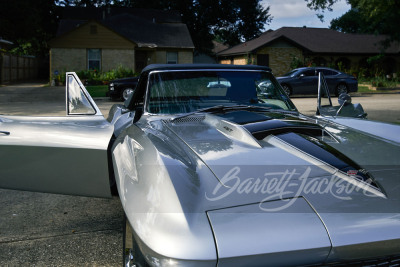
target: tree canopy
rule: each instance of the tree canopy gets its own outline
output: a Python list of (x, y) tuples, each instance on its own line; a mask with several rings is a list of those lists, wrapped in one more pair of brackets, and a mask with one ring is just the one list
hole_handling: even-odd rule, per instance
[(13, 52), (17, 54), (34, 55), (45, 55), (48, 51), (47, 42), (53, 37), (57, 27), (57, 18), (54, 0), (38, 0), (34, 1), (26, 0), (14, 0), (12, 1), (1, 1), (0, 14), (0, 37), (13, 42), (15, 47)]
[[(344, 32), (361, 33), (369, 33), (387, 35), (388, 37), (384, 43), (384, 47), (395, 41), (400, 42), (400, 32), (398, 28), (400, 24), (400, 1), (396, 0), (346, 0), (351, 6), (353, 8), (341, 17), (336, 19), (331, 22), (331, 27), (334, 29), (340, 30)], [(340, 0), (306, 0), (310, 9), (315, 10), (322, 13), (326, 10), (332, 10), (332, 6)], [(319, 14), (321, 19), (323, 14)]]
[(271, 22), (272, 18), (269, 12), (269, 7), (264, 7), (260, 4), (261, 0), (35, 0), (14, 0), (12, 1), (1, 1), (0, 14), (0, 29), (1, 37), (14, 42), (16, 46), (13, 51), (20, 54), (43, 55), (48, 52), (47, 42), (54, 37), (57, 29), (59, 16), (63, 7), (67, 6), (88, 7), (103, 7), (107, 6), (157, 9), (166, 10), (177, 10), (181, 14), (183, 22), (187, 24), (195, 46), (198, 50), (208, 52), (212, 49), (212, 40), (217, 39), (221, 42), (230, 45), (235, 45), (242, 41), (246, 41), (261, 35), (265, 25)]

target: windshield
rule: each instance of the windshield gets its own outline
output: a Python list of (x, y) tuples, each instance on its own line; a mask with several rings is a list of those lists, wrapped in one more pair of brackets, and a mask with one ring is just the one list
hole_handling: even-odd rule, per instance
[(149, 77), (148, 91), (146, 105), (146, 111), (153, 114), (179, 114), (192, 112), (202, 109), (219, 105), (229, 106), (236, 105), (251, 105), (284, 110), (296, 110), (295, 106), (282, 91), (279, 85), (269, 72), (257, 71), (222, 71), (218, 70), (212, 71), (191, 70), (189, 71), (164, 71), (151, 73)]

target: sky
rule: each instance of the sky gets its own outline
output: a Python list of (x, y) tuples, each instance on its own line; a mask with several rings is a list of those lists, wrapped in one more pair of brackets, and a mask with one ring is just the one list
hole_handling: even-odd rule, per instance
[(324, 22), (322, 22), (316, 17), (317, 12), (309, 9), (305, 0), (264, 0), (260, 3), (264, 6), (270, 6), (270, 10), (269, 12), (273, 17), (272, 22), (265, 26), (265, 30), (271, 29), (275, 30), (285, 26), (296, 27), (303, 27), (303, 26), (319, 28), (328, 28), (332, 19), (339, 17), (348, 11), (350, 7), (345, 0), (340, 0), (333, 5), (333, 11), (331, 12), (327, 10), (324, 13)]

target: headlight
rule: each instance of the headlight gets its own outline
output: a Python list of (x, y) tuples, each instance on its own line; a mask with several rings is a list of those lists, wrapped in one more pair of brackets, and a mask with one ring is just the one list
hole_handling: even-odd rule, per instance
[(114, 90), (114, 84), (112, 83), (109, 84), (109, 89), (112, 90)]

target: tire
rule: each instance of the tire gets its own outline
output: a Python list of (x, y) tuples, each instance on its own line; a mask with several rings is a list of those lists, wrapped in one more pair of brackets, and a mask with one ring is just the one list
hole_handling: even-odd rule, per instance
[(129, 87), (125, 88), (122, 91), (121, 97), (124, 101), (128, 99), (130, 95), (134, 92), (134, 89), (133, 89)]
[(290, 96), (292, 93), (290, 86), (287, 84), (282, 84), (281, 86), (283, 90), (287, 96)]
[(124, 215), (123, 230), (123, 266), (130, 267), (147, 267), (149, 266), (146, 262), (144, 257), (139, 248), (134, 238), (132, 228), (129, 222), (126, 217), (126, 215)]
[(348, 88), (346, 84), (345, 83), (342, 83), (338, 84), (335, 91), (335, 95), (338, 96), (343, 93), (347, 93), (346, 94), (348, 93)]

